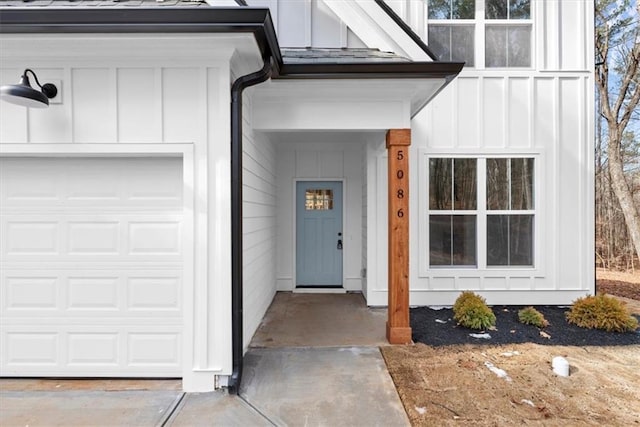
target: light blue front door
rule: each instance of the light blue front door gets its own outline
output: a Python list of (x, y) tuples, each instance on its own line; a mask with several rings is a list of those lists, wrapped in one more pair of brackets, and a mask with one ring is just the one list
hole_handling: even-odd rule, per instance
[(343, 238), (342, 221), (343, 217), (342, 182), (330, 181), (297, 181), (296, 196), (296, 284), (300, 287), (316, 286), (321, 287), (333, 287), (342, 286), (343, 244)]

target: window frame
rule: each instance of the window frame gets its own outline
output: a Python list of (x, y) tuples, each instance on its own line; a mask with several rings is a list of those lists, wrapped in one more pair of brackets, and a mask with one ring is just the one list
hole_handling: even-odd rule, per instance
[[(543, 156), (541, 152), (498, 152), (482, 153), (444, 152), (422, 149), (420, 155), (419, 185), (420, 191), (418, 223), (419, 233), (418, 251), (419, 255), (419, 277), (456, 275), (471, 275), (475, 276), (480, 272), (489, 274), (493, 277), (515, 274), (519, 272), (532, 272), (541, 273), (544, 269), (545, 262), (541, 249), (545, 245), (544, 236), (541, 232), (545, 225), (545, 219), (543, 215), (545, 208), (541, 194), (544, 179)], [(476, 209), (472, 211), (466, 210), (431, 210), (429, 204), (430, 191), (429, 178), (429, 166), (431, 158), (475, 158), (477, 162), (476, 178), (478, 187), (476, 192), (477, 202)], [(532, 158), (534, 163), (533, 172), (533, 209), (527, 210), (487, 210), (487, 182), (486, 161), (490, 158)], [(476, 266), (472, 266), (430, 265), (430, 244), (429, 219), (430, 215), (451, 215), (473, 213), (476, 217)], [(487, 265), (487, 215), (509, 215), (519, 214), (533, 216), (532, 249), (533, 265), (501, 265), (491, 266)]]
[[(465, 66), (464, 69), (471, 70), (530, 70), (535, 69), (536, 49), (535, 38), (536, 40), (536, 27), (537, 1), (532, 0), (530, 4), (530, 19), (489, 19), (485, 18), (485, 0), (475, 0), (475, 15), (474, 19), (430, 19), (428, 15), (429, 11), (428, 0), (424, 0), (420, 2), (423, 8), (424, 38), (429, 46), (428, 36), (430, 24), (455, 26), (458, 25), (472, 25), (474, 28), (474, 66)], [(498, 67), (487, 67), (485, 59), (486, 26), (520, 26), (530, 28), (530, 62), (529, 66), (517, 67), (506, 66)]]

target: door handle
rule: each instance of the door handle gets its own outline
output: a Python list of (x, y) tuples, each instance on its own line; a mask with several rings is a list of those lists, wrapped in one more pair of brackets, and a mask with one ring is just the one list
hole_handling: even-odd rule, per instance
[(343, 248), (342, 240), (340, 238), (337, 243), (337, 248), (338, 250), (342, 250)]

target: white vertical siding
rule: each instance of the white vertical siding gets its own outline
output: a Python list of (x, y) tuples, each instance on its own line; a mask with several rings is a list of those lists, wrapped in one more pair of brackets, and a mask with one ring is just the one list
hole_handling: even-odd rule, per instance
[(119, 68), (117, 72), (118, 140), (122, 142), (157, 142), (162, 140), (162, 118), (160, 113), (162, 109), (162, 92), (157, 90), (157, 81), (160, 77), (161, 70), (156, 68)]
[(594, 5), (592, 0), (578, 1), (554, 1), (549, 0), (533, 2), (536, 23), (537, 65), (540, 70), (563, 70), (572, 71), (589, 69), (593, 60), (592, 50), (593, 40), (593, 15)]
[(162, 70), (162, 90), (164, 101), (162, 107), (162, 122), (163, 140), (166, 142), (172, 142), (179, 143), (187, 141), (193, 141), (198, 139), (199, 124), (203, 118), (198, 109), (194, 107), (194, 102), (200, 98), (200, 89), (195, 85), (184, 85), (184, 82), (199, 80), (199, 70), (194, 68), (166, 68)]
[[(0, 143), (145, 143), (193, 143), (206, 135), (204, 94), (207, 86), (200, 67), (174, 67), (152, 66), (142, 68), (122, 66), (118, 67), (71, 66), (63, 68), (37, 68), (39, 80), (47, 82), (52, 81), (59, 85), (61, 102), (57, 99), (52, 100), (49, 109), (29, 109), (2, 102), (0, 106)], [(0, 70), (0, 79), (3, 84), (15, 83), (22, 71), (14, 68)]]
[(322, 0), (247, 0), (250, 6), (269, 8), (277, 31), (280, 47), (313, 47), (326, 48), (359, 47), (363, 46), (361, 41), (356, 37)]
[[(461, 289), (480, 290), (493, 303), (513, 303), (513, 291), (525, 292), (532, 303), (569, 303), (578, 296), (593, 291), (592, 252), (591, 238), (593, 201), (592, 172), (592, 75), (586, 72), (532, 74), (499, 72), (469, 72), (457, 79), (415, 118), (413, 124), (413, 146), (418, 149), (415, 169), (411, 172), (413, 201), (421, 204), (411, 219), (412, 236), (426, 227), (425, 203), (419, 200), (427, 190), (428, 165), (426, 161), (429, 155), (532, 155), (536, 160), (535, 182), (536, 200), (536, 256), (534, 269), (429, 269), (426, 265), (428, 245), (419, 246), (415, 239), (411, 241), (412, 274), (411, 278), (412, 304), (450, 304)], [(370, 266), (378, 266), (380, 273), (376, 278), (382, 285), (372, 284), (373, 276), (369, 275), (368, 292), (370, 304), (384, 304), (385, 276), (379, 266), (386, 261), (386, 249), (382, 248)], [(385, 198), (384, 173), (378, 172), (376, 176), (378, 197)], [(377, 245), (384, 240), (382, 224), (375, 230), (369, 230), (368, 243), (373, 241), (372, 233), (377, 233)], [(380, 162), (385, 152), (376, 152), (374, 160), (368, 160), (369, 167), (385, 168)], [(386, 205), (384, 200), (377, 203), (377, 215), (384, 218)], [(420, 231), (420, 240), (428, 236)], [(414, 264), (423, 265), (419, 272)], [(479, 99), (483, 108), (476, 108)]]
[(459, 106), (459, 118), (455, 124), (457, 131), (457, 138), (458, 146), (471, 149), (479, 147), (480, 141), (480, 127), (482, 123), (481, 117), (479, 113), (480, 109), (480, 80), (473, 78), (459, 78), (457, 81), (457, 97), (454, 102)]
[(276, 289), (276, 158), (274, 146), (265, 134), (254, 132), (252, 128), (252, 106), (251, 89), (244, 94), (243, 115), (243, 251), (244, 256), (243, 272), (244, 280), (243, 284), (244, 348), (248, 346), (275, 294)]
[[(110, 143), (117, 140), (117, 128), (114, 124), (116, 121), (114, 116), (117, 111), (115, 107), (116, 97), (110, 96), (115, 90), (113, 83), (112, 74), (115, 74), (115, 70), (107, 68), (87, 68), (85, 69), (75, 69), (71, 70), (72, 82), (71, 93), (73, 97), (73, 134), (76, 141), (100, 143)], [(94, 119), (99, 116), (106, 119), (98, 121)], [(105, 102), (95, 102), (96, 98)], [(63, 95), (66, 87), (61, 88)], [(96, 82), (104, 82), (97, 86)]]

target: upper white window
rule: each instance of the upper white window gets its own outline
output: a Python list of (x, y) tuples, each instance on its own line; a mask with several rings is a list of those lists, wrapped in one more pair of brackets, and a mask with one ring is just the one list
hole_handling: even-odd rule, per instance
[(441, 61), (465, 61), (467, 67), (485, 68), (500, 67), (531, 67), (532, 38), (531, 0), (427, 0), (428, 43)]

